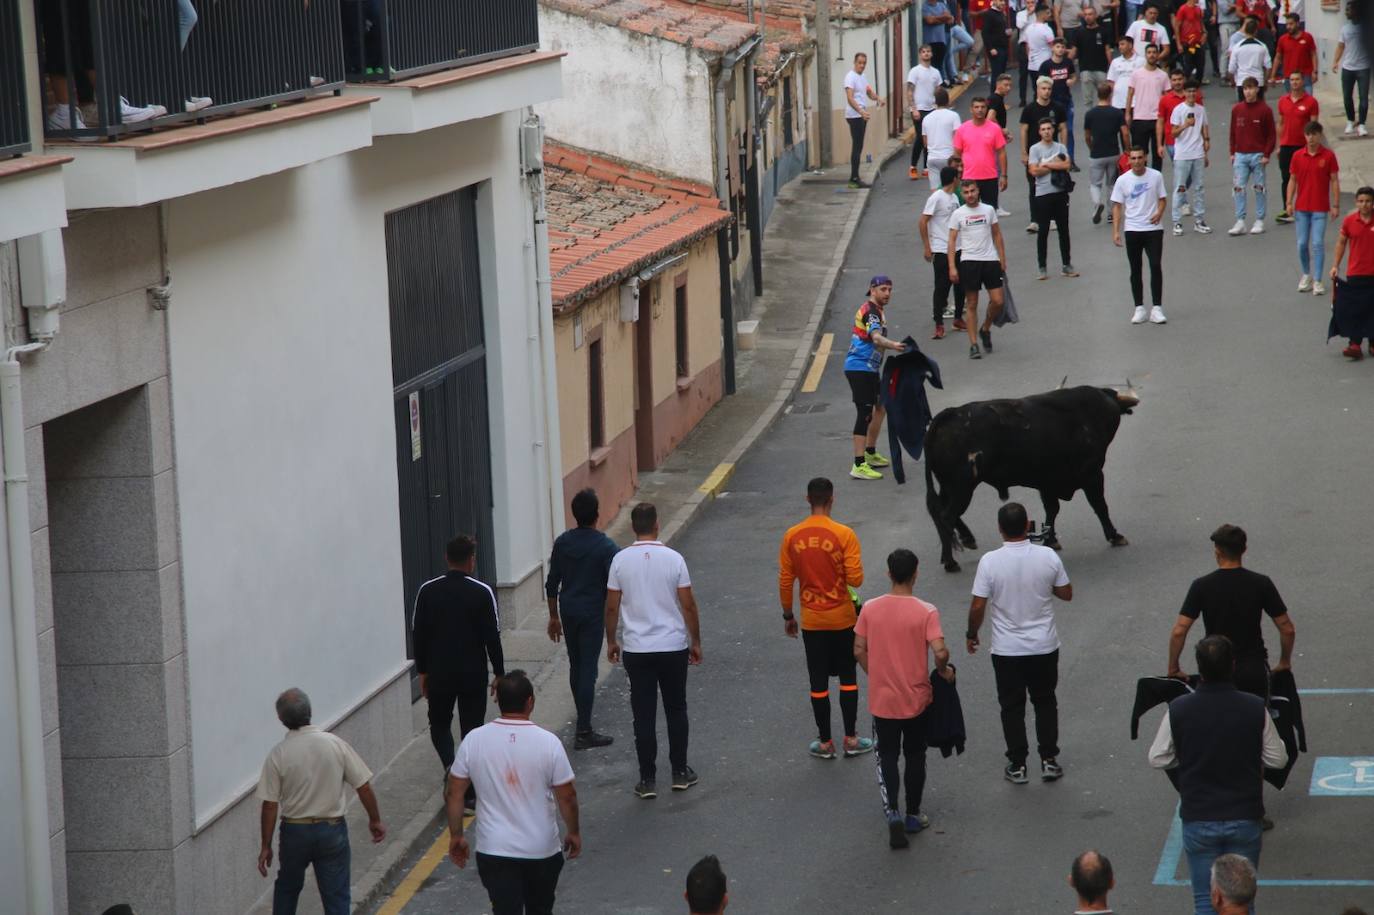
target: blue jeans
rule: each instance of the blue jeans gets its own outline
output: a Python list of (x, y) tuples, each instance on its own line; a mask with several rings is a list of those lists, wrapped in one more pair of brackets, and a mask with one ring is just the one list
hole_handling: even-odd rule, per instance
[(1324, 264), (1324, 235), (1329, 215), (1327, 211), (1314, 212), (1298, 211), (1293, 214), (1295, 218), (1297, 248), (1302, 274), (1315, 277), (1317, 282), (1324, 282), (1322, 275)]
[(570, 612), (562, 611), (561, 616), (564, 638), (569, 659), (569, 679), (576, 709), (576, 731), (580, 734), (592, 731), (592, 712), (595, 694), (599, 660), (604, 638), (604, 618), (598, 613)]
[(1230, 821), (1184, 821), (1182, 825), (1185, 854), (1187, 858), (1194, 898), (1194, 915), (1217, 915), (1211, 903), (1211, 868), (1214, 861), (1223, 854), (1234, 853), (1246, 858), (1258, 869), (1261, 849), (1262, 823), (1257, 820), (1234, 820)]
[(1233, 188), (1235, 217), (1237, 221), (1245, 219), (1247, 212), (1247, 184), (1251, 185), (1255, 192), (1255, 214), (1257, 219), (1261, 221), (1265, 218), (1267, 201), (1265, 182), (1265, 168), (1261, 161), (1263, 153), (1235, 153), (1233, 164)]
[(306, 867), (313, 865), (325, 915), (350, 915), (350, 849), (346, 822), (335, 823), (297, 824), (282, 823), (279, 831), (278, 873), (274, 886), (272, 915), (294, 915), (303, 885)]
[(1173, 163), (1174, 187), (1172, 198), (1172, 222), (1179, 223), (1181, 218), (1180, 211), (1190, 191), (1192, 196), (1192, 216), (1195, 221), (1201, 221), (1205, 214), (1205, 196), (1203, 184), (1204, 158), (1179, 160), (1175, 159)]
[(958, 72), (958, 56), (961, 51), (972, 48), (974, 43), (973, 39), (963, 26), (955, 24), (948, 27), (948, 42), (944, 62), (944, 71), (947, 81), (953, 81)]
[(179, 38), (179, 45), (181, 50), (185, 49), (191, 33), (198, 21), (198, 14), (190, 0), (177, 0), (177, 11)]

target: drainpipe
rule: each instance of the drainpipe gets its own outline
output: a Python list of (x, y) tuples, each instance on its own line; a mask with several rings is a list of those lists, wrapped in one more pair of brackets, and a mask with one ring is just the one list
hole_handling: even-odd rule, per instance
[(720, 312), (723, 331), (722, 340), (723, 347), (722, 356), (725, 395), (733, 395), (737, 390), (736, 373), (736, 353), (733, 310), (733, 286), (729, 255), (729, 230), (727, 226), (716, 232), (719, 267), (720, 291)]
[[(752, 53), (760, 43), (758, 36), (722, 57), (714, 88), (716, 167), (717, 194), (723, 207), (730, 210), (728, 171), (729, 162), (725, 91), (735, 66), (741, 58)], [(726, 235), (722, 233), (718, 247), (721, 264), (722, 326), (725, 367), (725, 390), (728, 395), (734, 393), (736, 384), (734, 368), (734, 340), (735, 332), (732, 301), (733, 278)]]
[(0, 449), (3, 455), (5, 518), (3, 547), (8, 561), (0, 572), (7, 580), (14, 636), (15, 667), (17, 684), (23, 823), (26, 862), (27, 896), (25, 911), (47, 914), (53, 911), (52, 876), (40, 681), (25, 442), (19, 356), (47, 348), (47, 341), (9, 348), (0, 364)]
[(548, 539), (543, 545), (545, 554), (561, 530), (564, 515), (561, 467), (561, 435), (557, 408), (557, 386), (554, 325), (553, 320), (543, 153), (544, 132), (541, 120), (530, 107), (521, 128), (522, 167), (533, 210), (533, 252), (536, 294), (531, 300), (538, 314), (529, 316), (529, 326), (538, 328), (537, 338), (531, 337), (531, 358), (539, 364), (543, 398), (539, 410), (544, 438), (543, 472), (546, 477)]
[(763, 46), (762, 37), (750, 50), (745, 60), (745, 74), (747, 93), (747, 105), (746, 160), (751, 164), (746, 175), (746, 200), (750, 225), (750, 249), (754, 291), (755, 297), (763, 294), (762, 256), (761, 183), (763, 170), (761, 166), (762, 146), (758, 139), (758, 94), (754, 64), (757, 53)]

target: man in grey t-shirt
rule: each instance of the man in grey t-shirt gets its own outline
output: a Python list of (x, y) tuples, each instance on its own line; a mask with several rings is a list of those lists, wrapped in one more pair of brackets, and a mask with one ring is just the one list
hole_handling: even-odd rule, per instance
[[(1360, 13), (1355, 3), (1349, 3), (1346, 8), (1347, 21), (1341, 29), (1332, 67), (1332, 72), (1340, 72), (1342, 93), (1347, 123), (1343, 134), (1348, 137), (1354, 135), (1364, 137), (1368, 135), (1365, 125), (1368, 114), (1371, 70), (1359, 20)], [(1354, 92), (1357, 85), (1359, 89), (1358, 121), (1354, 100)]]

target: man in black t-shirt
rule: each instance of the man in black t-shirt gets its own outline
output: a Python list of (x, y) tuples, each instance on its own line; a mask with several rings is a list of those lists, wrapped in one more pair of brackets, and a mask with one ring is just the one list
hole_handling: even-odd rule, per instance
[(1094, 7), (1085, 5), (1082, 24), (1074, 33), (1073, 40), (1069, 48), (1069, 55), (1078, 67), (1084, 109), (1088, 110), (1097, 103), (1097, 88), (1106, 83), (1112, 49), (1115, 41), (1112, 24), (1099, 21)]
[[(1067, 55), (1067, 45), (1063, 38), (1056, 38), (1052, 45), (1052, 56), (1042, 64), (1039, 72), (1040, 76), (1047, 76), (1053, 80), (1051, 95), (1052, 101), (1064, 109), (1067, 138), (1063, 141), (1067, 147), (1070, 159), (1074, 161), (1075, 143), (1073, 132), (1073, 118), (1074, 114), (1073, 89), (1077, 81), (1077, 68), (1074, 63)], [(1031, 132), (1033, 141), (1038, 142), (1038, 123)]]
[(1240, 689), (1268, 699), (1269, 667), (1261, 629), (1261, 616), (1269, 615), (1280, 634), (1281, 658), (1272, 671), (1290, 670), (1296, 631), (1284, 603), (1270, 578), (1242, 567), (1242, 560), (1247, 544), (1246, 532), (1238, 526), (1224, 524), (1211, 535), (1218, 569), (1194, 581), (1190, 587), (1171, 635), (1169, 645), (1168, 677), (1182, 677), (1179, 660), (1189, 630), (1198, 617), (1202, 617), (1207, 635), (1225, 635), (1232, 641), (1235, 653), (1235, 685)]
[(1084, 135), (1089, 147), (1089, 190), (1095, 208), (1092, 222), (1099, 225), (1119, 171), (1118, 164), (1121, 152), (1129, 148), (1129, 134), (1124, 111), (1111, 105), (1113, 87), (1105, 83), (1098, 86), (1096, 105), (1084, 115)]
[[(1028, 187), (1028, 213), (1034, 210), (1035, 180), (1029, 171), (1029, 148), (1039, 142), (1038, 124), (1044, 118), (1051, 118), (1056, 126), (1055, 140), (1067, 146), (1066, 115), (1064, 107), (1052, 99), (1054, 81), (1052, 77), (1041, 75), (1035, 82), (1036, 95), (1034, 99), (1023, 108), (1020, 118), (1021, 161), (1025, 171)], [(1026, 232), (1031, 233), (1038, 231), (1038, 224), (1030, 220)]]

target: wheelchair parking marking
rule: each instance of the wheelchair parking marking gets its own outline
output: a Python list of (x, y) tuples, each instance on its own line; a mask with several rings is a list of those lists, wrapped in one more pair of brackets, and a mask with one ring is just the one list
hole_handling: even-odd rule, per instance
[(1366, 757), (1319, 757), (1315, 760), (1309, 793), (1314, 796), (1333, 796), (1344, 797), (1361, 796), (1374, 797), (1374, 760)]
[[(1168, 836), (1164, 845), (1153, 881), (1156, 886), (1190, 887), (1190, 879), (1176, 877), (1185, 855), (1181, 820), (1176, 809)], [(1271, 887), (1374, 887), (1374, 879), (1259, 879), (1257, 885)]]

